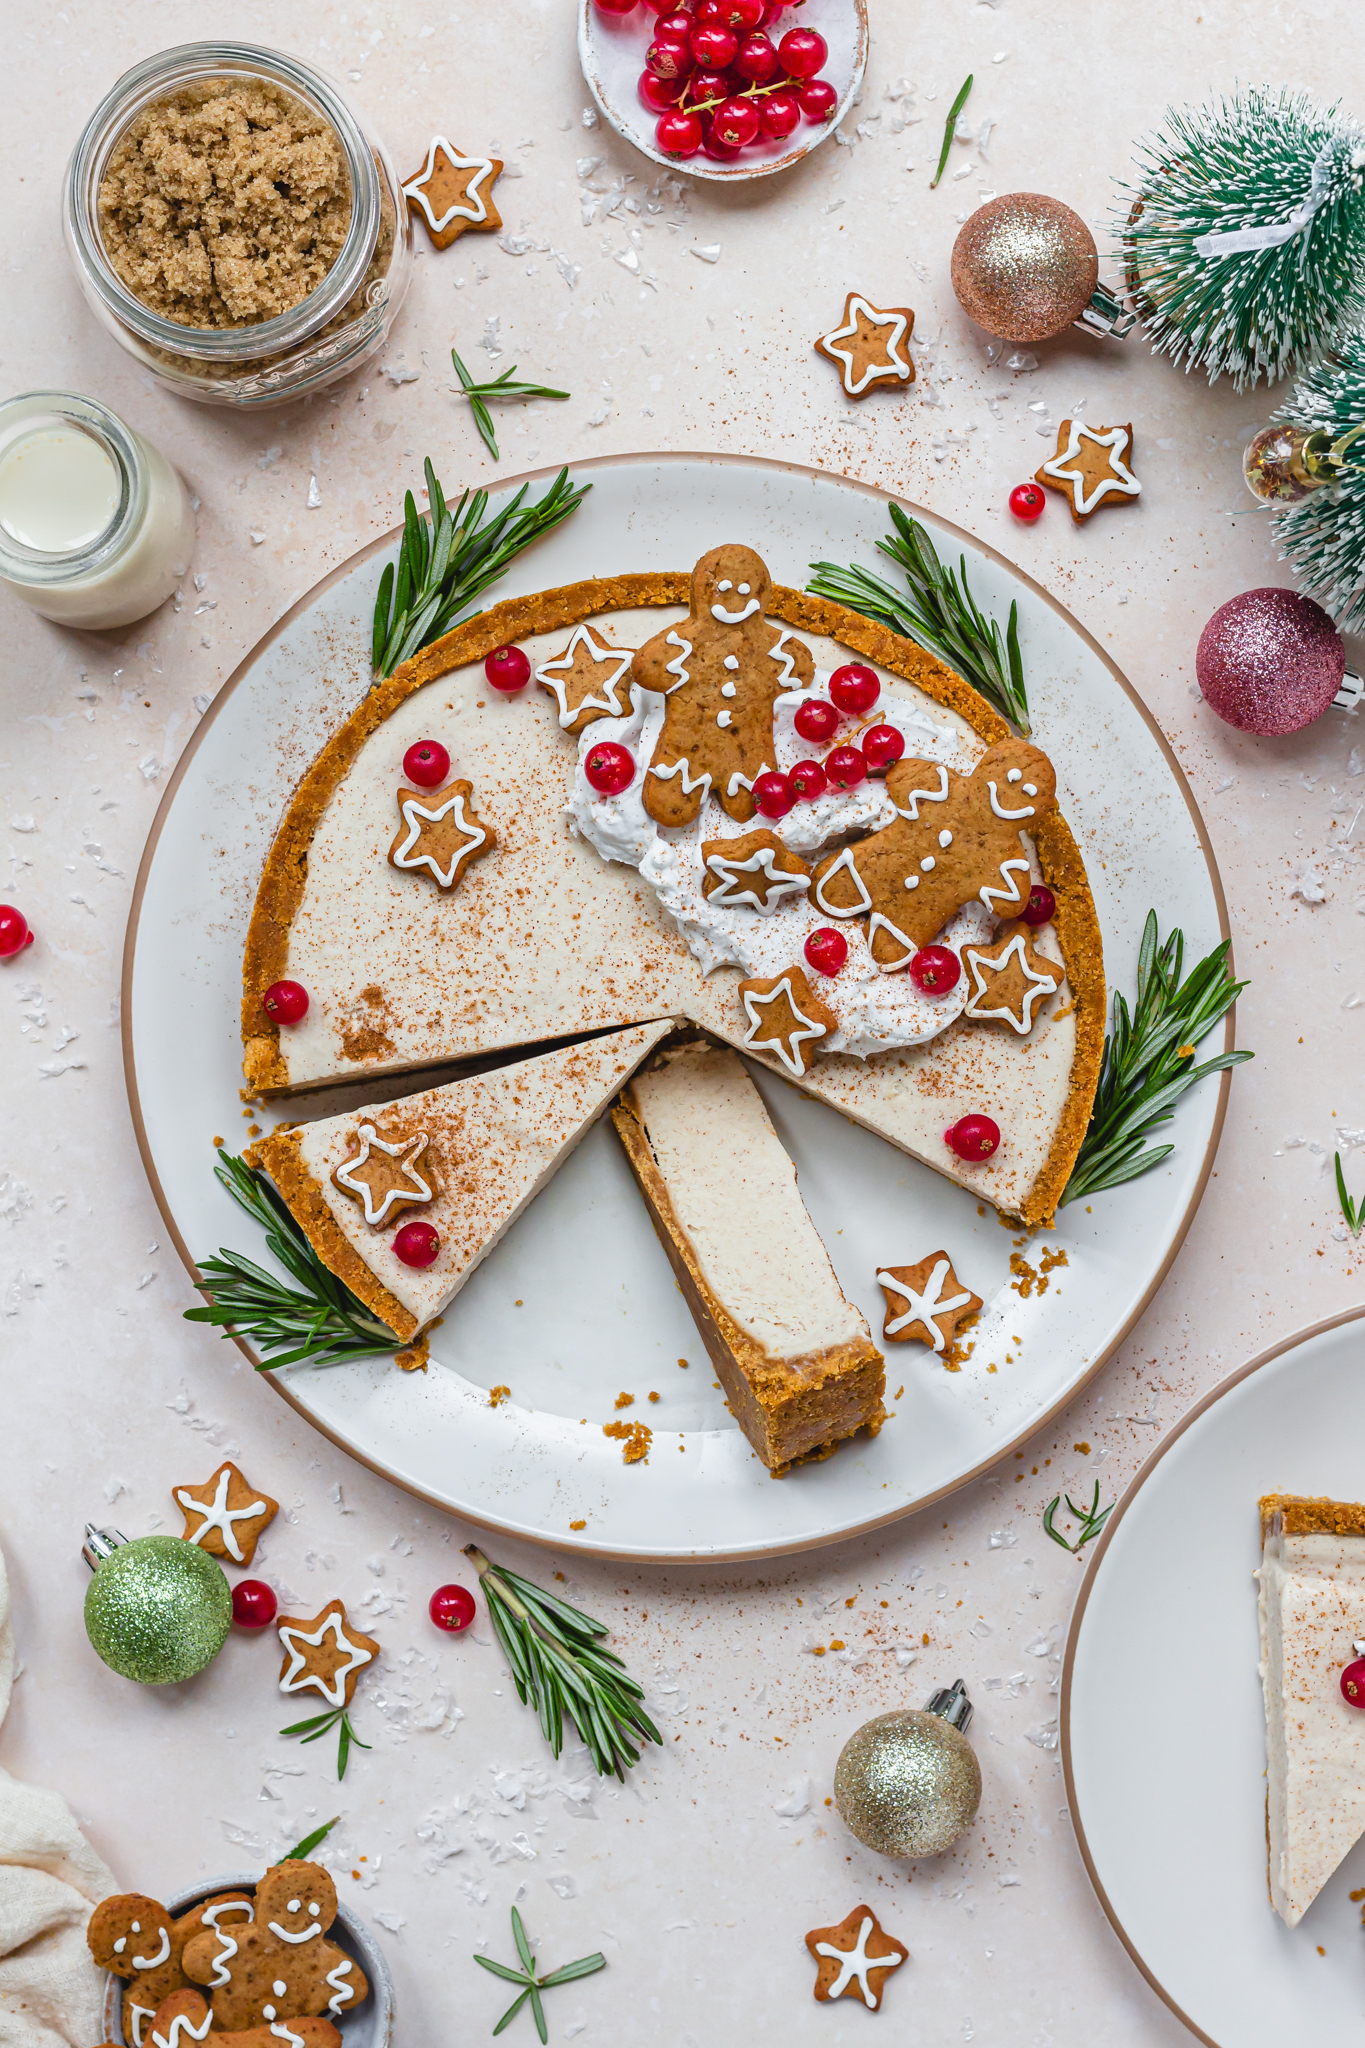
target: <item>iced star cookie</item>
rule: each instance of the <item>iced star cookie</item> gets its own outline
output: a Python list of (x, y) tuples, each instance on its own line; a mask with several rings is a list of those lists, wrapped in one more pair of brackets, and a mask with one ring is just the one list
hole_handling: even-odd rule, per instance
[(278, 1512), (278, 1501), (252, 1487), (235, 1463), (226, 1460), (202, 1487), (185, 1486), (173, 1488), (173, 1497), (185, 1517), (184, 1538), (216, 1557), (227, 1558), (236, 1564), (251, 1565), (260, 1536)]
[(908, 346), (915, 315), (909, 307), (877, 309), (862, 294), (850, 293), (846, 298), (842, 322), (815, 341), (815, 350), (838, 368), (844, 395), (855, 399), (882, 387), (907, 387), (916, 377)]
[(1102, 505), (1136, 500), (1143, 488), (1126, 461), (1132, 454), (1132, 425), (1090, 428), (1083, 420), (1066, 419), (1060, 424), (1056, 455), (1041, 466), (1034, 476), (1038, 484), (1065, 494), (1074, 523), (1083, 523)]
[(312, 1618), (281, 1616), (275, 1625), (284, 1652), (278, 1689), (286, 1695), (310, 1690), (320, 1695), (329, 1707), (340, 1708), (350, 1704), (361, 1672), (379, 1655), (380, 1645), (349, 1623), (343, 1601), (334, 1599)]
[(576, 626), (563, 652), (535, 667), (535, 680), (555, 698), (561, 729), (578, 734), (594, 720), (606, 716), (624, 717), (630, 709), (630, 673), (634, 656), (633, 650), (622, 650), (603, 644), (587, 625)]
[(471, 782), (458, 779), (436, 793), (400, 788), (396, 796), (402, 821), (387, 858), (396, 870), (429, 876), (443, 893), (455, 890), (473, 863), (490, 853), (496, 843), (496, 831), (473, 813)]
[(354, 1148), (332, 1169), (331, 1183), (358, 1204), (367, 1226), (382, 1228), (408, 1208), (430, 1205), (441, 1191), (441, 1183), (430, 1157), (430, 1135), (423, 1129), (407, 1135), (391, 1126), (382, 1134), (373, 1122), (361, 1121), (356, 1128)]
[(802, 969), (793, 965), (776, 977), (743, 980), (737, 989), (747, 1019), (742, 1041), (745, 1050), (771, 1053), (791, 1075), (802, 1075), (810, 1068), (820, 1044), (836, 1026), (834, 1014), (813, 990)]
[(910, 1951), (884, 1930), (870, 1908), (859, 1905), (839, 1924), (813, 1929), (805, 1936), (806, 1946), (818, 1965), (814, 1994), (817, 2001), (828, 2002), (851, 1994), (869, 2009), (879, 2011), (887, 1976), (907, 1960)]
[(1041, 1004), (1061, 987), (1064, 977), (1061, 965), (1032, 945), (1030, 929), (1025, 923), (1012, 921), (1002, 925), (989, 945), (963, 947), (961, 959), (973, 985), (963, 1013), (976, 1021), (998, 1023), (1022, 1036), (1032, 1031)]
[(947, 1253), (940, 1250), (913, 1264), (877, 1269), (876, 1278), (885, 1295), (884, 1342), (920, 1341), (941, 1355), (953, 1344), (959, 1323), (982, 1308), (982, 1299), (958, 1280)]
[(424, 165), (401, 188), (412, 212), (421, 219), (434, 246), (442, 250), (469, 229), (496, 231), (502, 227), (501, 217), (491, 197), (492, 187), (504, 167), (501, 159), (464, 156), (439, 134), (431, 142)]
[(760, 829), (737, 838), (702, 841), (703, 894), (719, 907), (740, 906), (768, 915), (789, 897), (803, 895), (810, 887), (810, 870), (804, 861), (788, 850), (772, 830)]

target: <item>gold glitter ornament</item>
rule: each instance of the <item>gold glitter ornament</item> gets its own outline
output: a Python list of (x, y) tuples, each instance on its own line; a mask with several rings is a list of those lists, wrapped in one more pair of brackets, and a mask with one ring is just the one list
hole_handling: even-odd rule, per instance
[(991, 335), (1016, 343), (1031, 343), (1056, 337), (1085, 313), (1098, 287), (1098, 253), (1092, 233), (1081, 218), (1065, 204), (1041, 194), (1017, 193), (1000, 196), (979, 208), (962, 226), (951, 256), (951, 279), (954, 292), (967, 314)]
[(140, 1683), (161, 1685), (185, 1681), (206, 1667), (224, 1646), (232, 1621), (231, 1590), (219, 1564), (194, 1544), (171, 1536), (149, 1536), (129, 1541), (115, 1530), (88, 1527), (82, 1554), (95, 1574), (86, 1591), (84, 1618), (92, 1648), (111, 1669)]
[(919, 1857), (938, 1854), (958, 1840), (976, 1817), (982, 1790), (981, 1767), (965, 1733), (974, 1711), (959, 1678), (950, 1690), (937, 1690), (923, 1711), (902, 1710), (875, 1717), (854, 1733), (839, 1756), (834, 1779), (834, 1799), (843, 1821), (865, 1846), (889, 1857)]

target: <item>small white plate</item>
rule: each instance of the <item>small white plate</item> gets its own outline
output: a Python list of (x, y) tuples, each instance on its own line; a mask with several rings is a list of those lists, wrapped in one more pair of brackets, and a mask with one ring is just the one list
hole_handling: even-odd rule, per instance
[(820, 75), (835, 87), (839, 100), (830, 118), (821, 124), (803, 121), (786, 141), (754, 144), (732, 163), (715, 162), (700, 152), (689, 160), (669, 157), (657, 148), (655, 134), (659, 117), (639, 100), (638, 83), (657, 18), (649, 7), (639, 6), (623, 17), (603, 14), (593, 0), (579, 0), (579, 55), (585, 81), (601, 113), (617, 132), (654, 163), (693, 177), (729, 183), (749, 182), (793, 165), (830, 136), (842, 120), (862, 80), (869, 50), (866, 0), (809, 0), (773, 25), (778, 39), (789, 27), (813, 28), (826, 39), (829, 55)]
[(1349, 1854), (1296, 1929), (1286, 1928), (1270, 1905), (1266, 1874), (1264, 1724), (1254, 1572), (1260, 1558), (1257, 1500), (1271, 1491), (1360, 1499), (1365, 1431), (1364, 1306), (1312, 1327), (1248, 1363), (1200, 1402), (1154, 1452), (1109, 1519), (1074, 1613), (1064, 1666), (1061, 1735), (1068, 1794), (1080, 1847), (1101, 1904), (1138, 1966), (1167, 2004), (1211, 2048), (1285, 2048), (1288, 2043), (1359, 2039), (1365, 1989), (1360, 1908), (1349, 1895), (1365, 1884), (1365, 1842)]
[[(1179, 1247), (1212, 1165), (1229, 1077), (1186, 1095), (1168, 1132), (1176, 1151), (1147, 1177), (1062, 1211), (1053, 1237), (1070, 1261), (1044, 1292), (1018, 1293), (1008, 1264), (1018, 1239), (970, 1194), (762, 1070), (757, 1077), (844, 1288), (880, 1333), (884, 1308), (874, 1269), (943, 1246), (987, 1305), (967, 1365), (951, 1376), (917, 1343), (888, 1349), (889, 1422), (875, 1441), (855, 1440), (828, 1460), (772, 1481), (729, 1415), (610, 1123), (599, 1123), (463, 1290), (433, 1338), (430, 1373), (403, 1374), (384, 1359), (331, 1368), (289, 1367), (270, 1382), (327, 1436), (416, 1494), (472, 1519), (567, 1547), (642, 1557), (770, 1555), (842, 1537), (922, 1507), (997, 1461), (1067, 1401), (1141, 1315)], [(396, 543), (389, 535), (337, 569), (294, 607), (223, 686), (177, 766), (142, 859), (125, 947), (123, 1031), (130, 1100), (145, 1164), (169, 1231), (187, 1265), (224, 1245), (265, 1260), (260, 1233), (213, 1179), (213, 1134), (241, 1146), (239, 1003), (242, 945), (265, 856), (293, 784), (369, 687), (370, 624), (377, 580)], [(1145, 914), (1184, 928), (1191, 965), (1227, 933), (1225, 910), (1209, 844), (1168, 744), (1110, 660), (1051, 597), (987, 547), (938, 520), (928, 520), (949, 560), (964, 552), (977, 601), (1003, 619), (1015, 598), (1036, 736), (1056, 763), (1060, 807), (1083, 846), (1113, 984), (1131, 990)], [(714, 456), (611, 457), (574, 466), (593, 487), (581, 511), (516, 562), (496, 593), (503, 598), (615, 572), (687, 568), (721, 537), (742, 538), (762, 553), (778, 582), (802, 587), (816, 558), (873, 566), (889, 521), (886, 495), (844, 479), (780, 463)], [(627, 1468), (601, 1430), (623, 1390), (655, 1432), (650, 1462)], [(399, 1079), (307, 1094), (292, 1113), (320, 1117), (410, 1090)], [(205, 1370), (223, 1362), (210, 1332), (186, 1330), (185, 1345)], [(513, 1398), (491, 1408), (487, 1389), (501, 1382)]]

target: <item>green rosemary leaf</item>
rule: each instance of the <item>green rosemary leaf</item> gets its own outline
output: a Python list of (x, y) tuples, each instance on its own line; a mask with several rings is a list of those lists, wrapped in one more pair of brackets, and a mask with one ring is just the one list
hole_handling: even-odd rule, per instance
[(540, 1978), (539, 1982), (542, 1989), (579, 1979), (606, 1967), (606, 1957), (599, 1952), (562, 1967)]
[(513, 1937), (524, 1968), (519, 1970), (476, 1952), (472, 1960), (501, 1979), (526, 1986), (493, 2029), (494, 2036), (501, 2034), (529, 1999), (541, 2043), (548, 2043), (548, 2033), (541, 1994), (545, 1989), (580, 1979), (606, 1967), (606, 1958), (598, 1952), (536, 1978), (535, 1964), (519, 1911), (514, 1906), (511, 1910)]
[(1358, 1235), (1365, 1224), (1365, 1195), (1354, 1201), (1346, 1189), (1341, 1153), (1337, 1150), (1335, 1154), (1335, 1179), (1340, 1208), (1347, 1226), (1354, 1235)]
[(525, 1983), (525, 1972), (500, 1963), (481, 1954), (476, 1953), (473, 1959), (481, 1966), (504, 1980), (521, 1983)]
[(1059, 1494), (1045, 1508), (1043, 1519), (1045, 1531), (1054, 1542), (1072, 1554), (1078, 1554), (1084, 1545), (1100, 1533), (1113, 1510), (1115, 1503), (1111, 1502), (1102, 1511), (1098, 1508), (1100, 1487), (1097, 1479), (1089, 1508), (1079, 1505), (1066, 1495), (1066, 1508), (1079, 1525), (1079, 1535), (1073, 1544), (1054, 1525), (1054, 1518), (1063, 1497)]
[(931, 190), (936, 188), (941, 179), (948, 161), (958, 118), (973, 86), (973, 75), (969, 74), (953, 103), (946, 120), (940, 157), (935, 175), (931, 183)]
[(328, 1710), (322, 1714), (291, 1725), (278, 1731), (284, 1736), (290, 1736), (312, 1730), (323, 1732), (335, 1722), (341, 1710)]
[(532, 1954), (525, 1934), (524, 1925), (517, 1907), (513, 1906), (511, 1910), (511, 1917), (514, 1941), (524, 1969), (528, 1974), (534, 1974), (535, 1960)]
[(548, 2030), (543, 2005), (538, 1988), (533, 1985), (529, 1992), (531, 2007), (539, 2038), (544, 2048), (548, 2047)]
[(328, 1822), (315, 1829), (279, 1860), (285, 1862), (292, 1860), (306, 1860), (338, 1823), (340, 1816), (335, 1816)]
[(494, 2037), (500, 2035), (521, 2009), (532, 1993), (529, 1986), (505, 2013), (492, 2030)]

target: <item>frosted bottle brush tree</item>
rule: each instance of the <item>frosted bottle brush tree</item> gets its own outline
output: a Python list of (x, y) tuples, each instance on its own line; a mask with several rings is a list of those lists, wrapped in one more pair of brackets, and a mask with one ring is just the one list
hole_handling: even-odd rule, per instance
[[(1278, 514), (1276, 524), (1283, 558), (1291, 564), (1300, 588), (1324, 607), (1343, 631), (1365, 630), (1365, 453), (1365, 441), (1352, 448), (1330, 484), (1307, 494)], [(1303, 375), (1276, 418), (1290, 426), (1328, 435), (1338, 448), (1365, 420), (1365, 334), (1355, 333)]]
[(1139, 147), (1137, 179), (1128, 186), (1119, 232), (1129, 290), (1153, 347), (1189, 369), (1204, 368), (1212, 381), (1229, 374), (1239, 390), (1262, 379), (1273, 383), (1361, 322), (1365, 306), (1365, 132), (1332, 109), (1323, 111), (1301, 92), (1260, 87), (1232, 95), (1207, 108), (1169, 110), (1164, 127)]

